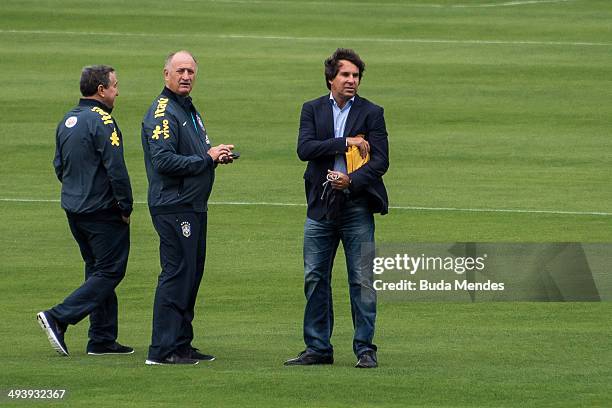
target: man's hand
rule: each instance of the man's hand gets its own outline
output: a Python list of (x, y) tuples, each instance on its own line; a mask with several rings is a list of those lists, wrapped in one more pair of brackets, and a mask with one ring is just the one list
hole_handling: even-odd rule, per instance
[(350, 183), (350, 178), (345, 174), (341, 172), (336, 171), (328, 170), (328, 178), (333, 189), (343, 190), (349, 187)]
[(121, 217), (123, 222), (127, 224), (128, 226), (130, 223), (130, 218), (128, 215), (127, 217), (122, 215)]
[(234, 161), (230, 155), (223, 155), (219, 157), (219, 159), (218, 163), (223, 164), (228, 164), (233, 162)]
[(209, 157), (210, 155), (214, 162), (225, 164), (233, 161), (229, 156), (231, 152), (235, 145), (227, 145), (221, 144), (215, 147), (211, 147), (208, 151)]
[(353, 137), (348, 137), (346, 138), (347, 144), (347, 146), (357, 146), (360, 152), (361, 157), (365, 159), (366, 155), (368, 154), (370, 150), (370, 146), (367, 140), (364, 139), (364, 135), (362, 134), (358, 134), (357, 136)]

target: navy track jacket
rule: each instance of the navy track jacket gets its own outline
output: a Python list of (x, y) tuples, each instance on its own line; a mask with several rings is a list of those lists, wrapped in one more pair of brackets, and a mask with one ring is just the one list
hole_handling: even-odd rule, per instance
[(165, 214), (188, 211), (201, 212), (207, 211), (207, 202), (213, 187), (215, 163), (207, 153), (211, 146), (201, 116), (192, 104), (190, 97), (182, 97), (165, 88), (153, 102), (143, 119), (141, 137), (143, 147), (146, 172), (149, 183), (148, 196), (148, 203), (151, 214)]
[(124, 159), (123, 141), (121, 132), (108, 107), (96, 100), (82, 98), (77, 106), (67, 113), (57, 126), (56, 135), (56, 150), (53, 162), (56, 174), (62, 184), (61, 205), (67, 212), (77, 214), (94, 214), (102, 211), (115, 210), (127, 217), (132, 213), (133, 199), (130, 182)]

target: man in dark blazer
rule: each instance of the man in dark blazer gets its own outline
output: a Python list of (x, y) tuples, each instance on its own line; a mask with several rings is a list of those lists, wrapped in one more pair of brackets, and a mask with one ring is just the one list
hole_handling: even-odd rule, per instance
[[(308, 209), (304, 230), (304, 255), (306, 304), (304, 318), (304, 340), (307, 348), (295, 358), (286, 361), (285, 365), (333, 364), (333, 348), (330, 341), (333, 329), (333, 311), (331, 287), (331, 271), (338, 244), (342, 241), (347, 263), (351, 307), (354, 329), (353, 350), (358, 359), (356, 368), (377, 368), (376, 346), (373, 342), (376, 312), (376, 294), (372, 284), (372, 264), (362, 257), (362, 248), (374, 248), (374, 213), (386, 214), (388, 210), (388, 198), (382, 178), (389, 166), (387, 132), (382, 108), (356, 94), (366, 65), (352, 49), (338, 49), (325, 62), (325, 79), (330, 93), (304, 104), (301, 113), (297, 152), (300, 159), (308, 162), (304, 176)], [(351, 146), (355, 146), (366, 163), (349, 174), (345, 154)]]

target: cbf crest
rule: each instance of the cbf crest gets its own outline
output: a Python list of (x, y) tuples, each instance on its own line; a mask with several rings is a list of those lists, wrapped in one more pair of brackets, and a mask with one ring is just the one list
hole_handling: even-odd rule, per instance
[(195, 115), (198, 123), (204, 133), (205, 137), (205, 142), (210, 145), (211, 144), (208, 136), (203, 122), (200, 116), (201, 115)]
[(182, 233), (184, 237), (189, 238), (191, 234), (191, 227), (189, 222), (185, 221), (181, 223), (181, 225)]
[(197, 115), (195, 115), (198, 123), (201, 128), (204, 132), (206, 132), (203, 121), (202, 120), (200, 116), (200, 115), (195, 114)]

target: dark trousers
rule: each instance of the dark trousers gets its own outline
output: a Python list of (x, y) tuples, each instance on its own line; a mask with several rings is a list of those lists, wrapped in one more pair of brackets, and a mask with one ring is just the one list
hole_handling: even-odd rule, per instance
[(102, 220), (98, 219), (92, 220), (83, 215), (75, 216), (68, 215), (68, 222), (72, 233), (79, 246), (82, 257), (85, 263), (85, 282), (73, 292), (61, 303), (50, 309), (49, 313), (63, 325), (76, 324), (88, 315), (90, 320), (89, 337), (89, 345), (109, 345), (115, 343), (118, 332), (118, 310), (115, 289), (125, 275), (130, 247), (129, 226), (121, 220), (120, 214)]
[(152, 338), (148, 358), (160, 360), (175, 352), (182, 353), (190, 347), (193, 339), (193, 330), (192, 323), (194, 316), (194, 308), (204, 269), (206, 248), (207, 213), (184, 212), (184, 213), (153, 215), (152, 218), (154, 226), (160, 238), (160, 261), (162, 269), (158, 279), (153, 311)]

